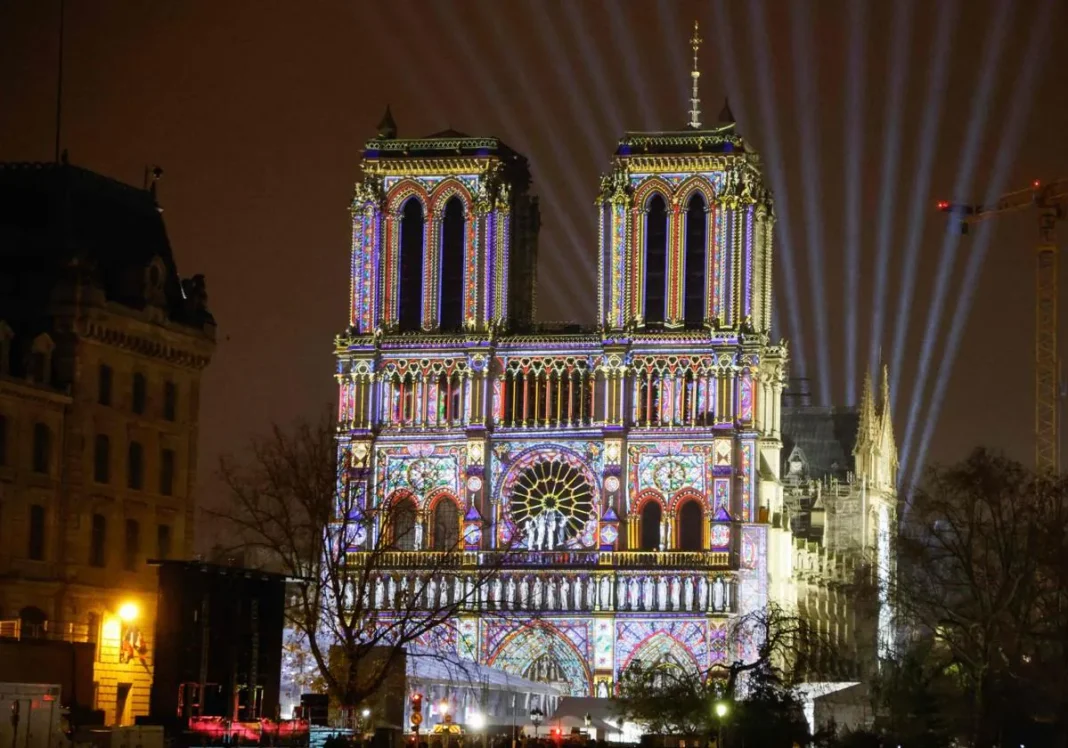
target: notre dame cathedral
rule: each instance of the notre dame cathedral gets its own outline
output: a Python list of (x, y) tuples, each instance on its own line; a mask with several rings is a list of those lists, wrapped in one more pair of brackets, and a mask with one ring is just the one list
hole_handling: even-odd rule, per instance
[(681, 129), (623, 134), (599, 184), (589, 238), (598, 261), (596, 324), (548, 327), (535, 319), (535, 275), (539, 213), (527, 159), (498, 139), (451, 131), (402, 139), (389, 112), (366, 148), (352, 204), (351, 317), (335, 345), (340, 396), (339, 434), (369, 507), (392, 507), (392, 522), (375, 531), (392, 534), (400, 559), (388, 583), (402, 585), (430, 555), (461, 545), (472, 560), (509, 548), (513, 560), (480, 597), (480, 606), (456, 622), (457, 636), (442, 640), (455, 654), (527, 679), (557, 682), (571, 695), (608, 696), (630, 662), (669, 663), (709, 673), (719, 663), (752, 657), (756, 642), (729, 638), (730, 620), (773, 603), (798, 611), (836, 644), (801, 663), (813, 681), (858, 682), (886, 642), (890, 622), (886, 594), (862, 606), (851, 592), (869, 582), (885, 593), (896, 524), (896, 452), (885, 385), (879, 403), (868, 379), (862, 404), (855, 409), (813, 408), (788, 387), (788, 348), (771, 337), (775, 207), (757, 154), (742, 136), (727, 105), (714, 125), (700, 124), (696, 93), (689, 125)]

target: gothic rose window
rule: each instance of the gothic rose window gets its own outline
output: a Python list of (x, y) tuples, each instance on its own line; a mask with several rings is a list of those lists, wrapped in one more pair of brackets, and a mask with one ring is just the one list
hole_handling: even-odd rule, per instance
[(580, 469), (558, 458), (536, 463), (525, 470), (517, 479), (511, 495), (511, 512), (513, 520), (522, 531), (526, 547), (535, 550), (548, 550), (564, 547), (569, 539), (581, 534), (587, 522), (593, 514), (593, 491)]

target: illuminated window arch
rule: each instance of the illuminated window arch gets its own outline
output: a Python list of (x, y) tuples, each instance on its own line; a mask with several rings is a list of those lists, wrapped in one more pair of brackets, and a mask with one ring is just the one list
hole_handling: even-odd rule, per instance
[(706, 269), (707, 265), (706, 202), (700, 192), (695, 192), (689, 201), (686, 213), (685, 224), (684, 319), (686, 326), (697, 327), (703, 324), (705, 316)]
[(646, 210), (645, 257), (644, 320), (648, 323), (664, 323), (666, 316), (666, 301), (668, 216), (666, 202), (660, 194), (654, 194), (648, 201)]
[(640, 549), (646, 551), (655, 551), (660, 549), (661, 543), (661, 524), (663, 513), (661, 505), (658, 501), (650, 499), (645, 502), (640, 511)]
[(421, 201), (415, 197), (410, 197), (403, 207), (400, 218), (399, 253), (398, 326), (401, 331), (418, 331), (421, 326), (423, 278), (424, 213)]
[(442, 496), (435, 504), (432, 516), (433, 527), (432, 532), (432, 549), (440, 551), (452, 551), (458, 547), (460, 536), (460, 515), (458, 505), (451, 496)]
[(703, 529), (704, 519), (702, 507), (696, 499), (691, 498), (684, 501), (677, 512), (678, 544), (678, 549), (685, 551), (697, 551), (702, 550), (703, 542)]
[(463, 318), (464, 278), (464, 247), (465, 225), (464, 205), (458, 196), (453, 196), (445, 205), (441, 227), (441, 233), (439, 302), (440, 328), (447, 331), (459, 331), (462, 327)]
[(389, 540), (392, 547), (397, 550), (411, 551), (416, 549), (416, 531), (417, 513), (415, 502), (409, 498), (402, 498), (391, 503), (388, 521)]

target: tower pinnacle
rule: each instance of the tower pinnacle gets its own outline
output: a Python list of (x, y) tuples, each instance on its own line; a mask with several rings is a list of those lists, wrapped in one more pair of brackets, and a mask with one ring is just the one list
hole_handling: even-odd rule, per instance
[(692, 91), (690, 115), (690, 121), (688, 125), (691, 129), (700, 129), (701, 125), (700, 118), (701, 110), (700, 110), (699, 85), (700, 72), (698, 68), (698, 51), (702, 42), (698, 29), (698, 23), (695, 19), (693, 34), (690, 40), (690, 44), (693, 51), (693, 68), (691, 72), (692, 84)]

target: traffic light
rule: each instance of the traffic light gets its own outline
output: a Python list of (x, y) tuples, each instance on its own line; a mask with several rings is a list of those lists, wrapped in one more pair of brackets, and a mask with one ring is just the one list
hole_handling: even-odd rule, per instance
[(412, 694), (411, 699), (411, 708), (413, 713), (422, 713), (422, 700), (423, 698), (421, 693), (416, 692)]

